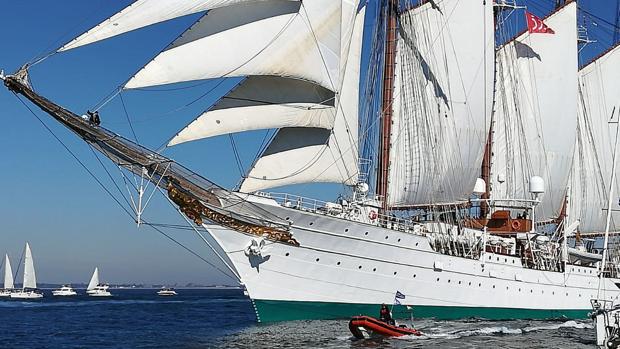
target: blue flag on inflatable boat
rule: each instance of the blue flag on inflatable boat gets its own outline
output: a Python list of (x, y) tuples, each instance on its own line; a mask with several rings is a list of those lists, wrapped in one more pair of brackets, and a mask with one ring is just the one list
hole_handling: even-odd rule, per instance
[(401, 304), (399, 300), (401, 299), (405, 299), (407, 297), (399, 291), (396, 291), (395, 297), (394, 300), (394, 304), (399, 305)]

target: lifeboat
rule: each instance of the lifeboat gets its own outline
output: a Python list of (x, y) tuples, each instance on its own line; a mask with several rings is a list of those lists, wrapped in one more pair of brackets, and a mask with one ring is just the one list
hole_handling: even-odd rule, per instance
[(354, 337), (360, 339), (377, 336), (390, 337), (397, 337), (411, 335), (420, 336), (421, 332), (415, 329), (407, 327), (403, 325), (397, 326), (389, 324), (372, 317), (366, 316), (354, 316), (349, 323), (349, 328)]

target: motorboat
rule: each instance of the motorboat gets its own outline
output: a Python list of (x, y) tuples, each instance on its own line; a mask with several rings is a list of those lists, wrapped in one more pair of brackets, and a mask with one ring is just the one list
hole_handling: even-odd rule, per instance
[(177, 292), (172, 288), (163, 288), (156, 293), (160, 296), (176, 296), (177, 294)]
[(96, 267), (91, 278), (87, 288), (86, 292), (89, 296), (98, 297), (110, 297), (113, 295), (108, 291), (109, 285), (101, 283), (100, 284), (99, 277), (98, 267)]
[(9, 297), (12, 299), (29, 300), (38, 299), (43, 298), (43, 293), (37, 290), (36, 277), (34, 268), (34, 264), (32, 254), (30, 247), (27, 242), (25, 247), (24, 262), (23, 286), (21, 290), (15, 290), (11, 292)]
[(163, 288), (157, 292), (157, 295), (160, 296), (176, 296), (177, 294), (177, 292), (172, 288)]
[(110, 297), (113, 295), (108, 291), (109, 285), (105, 284), (99, 284), (90, 290), (87, 290), (87, 294), (92, 297)]
[(355, 338), (361, 339), (373, 337), (397, 337), (411, 335), (420, 336), (421, 332), (413, 328), (410, 328), (405, 325), (390, 324), (369, 316), (354, 316), (349, 323), (349, 329)]
[(58, 289), (52, 291), (53, 296), (76, 296), (77, 294), (77, 292), (69, 285), (62, 285), (62, 287)]

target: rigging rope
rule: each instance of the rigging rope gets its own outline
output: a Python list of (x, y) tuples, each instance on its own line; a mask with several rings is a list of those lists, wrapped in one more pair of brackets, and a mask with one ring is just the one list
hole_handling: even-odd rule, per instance
[[(16, 97), (44, 127), (80, 165), (99, 185), (117, 204), (135, 223), (134, 217), (120, 202), (105, 186), (97, 177), (77, 156), (43, 121), (17, 94), (13, 93)], [(213, 263), (209, 261), (191, 249), (164, 232), (155, 225), (151, 225), (146, 221), (142, 221), (142, 223), (150, 227), (193, 255), (220, 272), (224, 275), (238, 282), (238, 279), (230, 275)]]

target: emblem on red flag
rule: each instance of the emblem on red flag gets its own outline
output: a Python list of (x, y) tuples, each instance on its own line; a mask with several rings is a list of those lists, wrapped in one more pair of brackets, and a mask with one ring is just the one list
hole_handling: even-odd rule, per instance
[(526, 11), (525, 14), (527, 22), (528, 28), (529, 33), (544, 33), (555, 34), (555, 32), (550, 28), (546, 25), (544, 23), (542, 19), (536, 16), (531, 13)]

